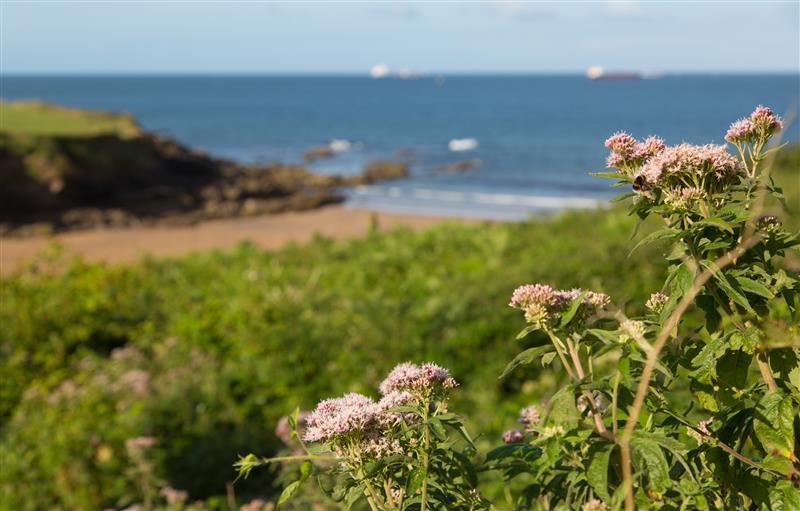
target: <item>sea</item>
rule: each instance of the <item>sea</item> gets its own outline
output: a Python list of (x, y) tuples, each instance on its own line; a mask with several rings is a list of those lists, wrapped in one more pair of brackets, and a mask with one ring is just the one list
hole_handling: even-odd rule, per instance
[[(536, 212), (602, 206), (615, 194), (608, 181), (588, 175), (605, 169), (604, 139), (619, 130), (641, 137), (657, 134), (670, 143), (724, 143), (723, 136), (730, 122), (746, 115), (761, 103), (784, 115), (797, 111), (800, 100), (800, 74), (744, 75), (666, 75), (649, 79), (593, 80), (577, 75), (433, 76), (407, 80), (341, 76), (3, 76), (0, 94), (6, 100), (35, 99), (76, 107), (132, 113), (145, 129), (173, 137), (187, 145), (204, 149), (212, 155), (252, 163), (282, 162), (305, 165), (319, 173), (356, 174), (369, 160), (403, 160), (411, 166), (409, 178), (348, 190), (348, 206), (390, 211), (498, 219), (520, 219)], [(315, 145), (334, 148), (333, 156), (306, 164), (301, 155)], [(797, 122), (790, 123), (783, 140), (798, 141)], [(452, 165), (464, 162), (473, 168), (454, 172)]]

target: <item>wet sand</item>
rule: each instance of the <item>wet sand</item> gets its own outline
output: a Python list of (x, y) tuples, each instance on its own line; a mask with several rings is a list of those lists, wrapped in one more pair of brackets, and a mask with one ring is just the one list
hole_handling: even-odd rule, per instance
[(385, 231), (398, 226), (421, 229), (443, 222), (480, 223), (475, 220), (419, 215), (400, 214), (354, 209), (341, 206), (331, 206), (314, 210), (253, 217), (207, 221), (191, 226), (169, 227), (141, 227), (117, 229), (101, 229), (69, 232), (33, 238), (12, 238), (0, 240), (0, 272), (7, 273), (35, 255), (54, 241), (62, 245), (66, 254), (80, 254), (88, 260), (96, 261), (100, 260), (113, 263), (133, 261), (145, 255), (160, 257), (178, 256), (197, 251), (229, 248), (247, 239), (266, 249), (277, 249), (291, 242), (308, 242), (317, 234), (336, 239), (344, 239), (362, 236), (368, 232), (372, 216), (376, 217), (380, 228)]

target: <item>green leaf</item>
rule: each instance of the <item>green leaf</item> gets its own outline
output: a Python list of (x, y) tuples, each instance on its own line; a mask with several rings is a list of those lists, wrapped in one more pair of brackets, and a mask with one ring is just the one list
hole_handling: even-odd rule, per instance
[(567, 429), (576, 425), (579, 421), (580, 415), (576, 407), (576, 403), (573, 389), (568, 386), (562, 388), (551, 398), (549, 412), (550, 419), (556, 423), (562, 425)]
[(800, 490), (794, 487), (791, 481), (785, 480), (776, 483), (774, 487), (769, 493), (769, 511), (797, 511), (800, 507)]
[[(616, 196), (611, 199), (610, 200), (611, 203), (615, 203), (623, 201), (629, 198), (637, 196), (638, 195), (634, 192), (627, 192)], [(625, 184), (627, 183), (623, 182), (621, 183)]]
[(561, 329), (567, 327), (572, 320), (583, 303), (586, 293), (584, 292), (578, 296), (571, 301), (568, 308), (563, 312), (561, 316), (561, 320), (559, 325)]
[(774, 294), (764, 285), (752, 279), (745, 277), (735, 277), (735, 280), (744, 291), (761, 296), (768, 299), (774, 298)]
[(615, 179), (621, 179), (625, 176), (621, 173), (616, 171), (613, 172), (607, 171), (603, 172), (593, 172), (589, 173), (589, 175), (597, 177)]
[(276, 504), (276, 511), (282, 505), (292, 498), (292, 497), (300, 487), (311, 475), (313, 468), (313, 464), (309, 461), (305, 461), (300, 468), (300, 478), (286, 486), (281, 493)]
[[(744, 308), (750, 313), (755, 314), (755, 312), (747, 299), (737, 287), (728, 280), (723, 271), (715, 267), (713, 269), (713, 276), (715, 280), (730, 299)], [(712, 266), (709, 262), (702, 263), (708, 268)]]
[(417, 492), (420, 488), (423, 482), (427, 476), (427, 473), (423, 467), (415, 467), (409, 474), (406, 486), (406, 493), (409, 497), (413, 497)]
[(715, 336), (700, 351), (691, 362), (694, 369), (692, 376), (698, 381), (705, 384), (711, 384), (716, 377), (716, 360), (726, 351), (727, 347), (723, 337)]
[(503, 379), (520, 366), (526, 366), (531, 364), (542, 357), (542, 355), (555, 350), (552, 344), (547, 344), (542, 346), (530, 348), (520, 353), (507, 365), (498, 379)]
[(447, 440), (447, 434), (443, 424), (439, 419), (434, 417), (429, 419), (430, 430), (432, 431), (437, 440), (442, 441)]
[(350, 510), (357, 501), (363, 496), (366, 489), (366, 486), (362, 483), (354, 486), (349, 489), (346, 495), (345, 504), (345, 509)]
[(610, 502), (610, 496), (608, 492), (608, 472), (610, 457), (613, 450), (614, 444), (604, 442), (593, 444), (589, 451), (589, 460), (586, 475), (587, 480), (594, 490), (596, 494), (606, 502)]
[(631, 439), (631, 444), (639, 459), (643, 460), (646, 468), (651, 488), (658, 492), (663, 492), (671, 486), (671, 480), (669, 474), (669, 467), (667, 463), (666, 458), (660, 446), (652, 440), (636, 436)]
[(539, 325), (538, 324), (535, 324), (527, 326), (517, 334), (516, 339), (519, 340), (525, 337), (529, 334), (533, 332), (541, 329)]
[(717, 217), (711, 217), (699, 221), (694, 224), (694, 226), (705, 227), (711, 226), (719, 228), (728, 232), (733, 233), (734, 231), (732, 226), (727, 222), (721, 218)]
[(779, 389), (768, 391), (759, 401), (755, 410), (753, 425), (756, 436), (763, 446), (767, 454), (773, 454), (782, 456), (791, 460), (795, 459), (793, 452), (795, 444), (793, 420), (799, 412), (794, 405), (792, 397), (785, 394)]

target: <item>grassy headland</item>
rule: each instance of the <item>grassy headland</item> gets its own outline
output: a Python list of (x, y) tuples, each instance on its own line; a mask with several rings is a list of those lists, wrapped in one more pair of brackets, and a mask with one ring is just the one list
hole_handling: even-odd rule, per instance
[(37, 101), (20, 101), (14, 102), (0, 101), (0, 108), (2, 123), (2, 131), (22, 135), (55, 136), (64, 136), (81, 137), (112, 134), (125, 138), (140, 136), (141, 130), (133, 117), (129, 115), (106, 112), (67, 108)]
[(170, 139), (141, 130), (130, 115), (69, 109), (37, 102), (1, 102), (0, 110), (0, 233), (25, 235), (57, 230), (82, 229), (105, 226), (122, 227), (157, 223), (186, 224), (208, 219), (246, 216), (311, 209), (344, 200), (340, 187), (402, 177), (408, 172), (405, 164), (386, 161), (371, 162), (360, 175), (345, 177), (316, 175), (302, 167), (281, 164), (247, 165), (208, 156), (205, 152), (188, 148)]

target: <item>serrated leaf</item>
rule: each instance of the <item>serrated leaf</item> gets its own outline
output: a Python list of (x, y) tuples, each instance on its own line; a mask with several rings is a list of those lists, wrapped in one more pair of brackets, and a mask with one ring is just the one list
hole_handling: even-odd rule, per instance
[(561, 315), (559, 327), (562, 329), (566, 328), (575, 316), (578, 310), (583, 303), (586, 294), (587, 293), (583, 292), (571, 301), (568, 307)]
[(608, 472), (610, 457), (613, 450), (614, 444), (604, 442), (592, 445), (589, 451), (589, 460), (586, 473), (586, 478), (588, 482), (592, 487), (597, 495), (601, 497), (607, 504), (610, 500), (610, 496), (608, 492)]
[[(755, 312), (749, 302), (740, 289), (737, 289), (738, 285), (735, 285), (729, 281), (723, 272), (716, 268), (713, 268), (713, 277), (723, 291), (730, 299), (744, 308), (750, 313), (755, 314)], [(711, 264), (704, 261), (704, 266), (710, 268)]]
[(707, 227), (711, 226), (719, 228), (726, 231), (730, 233), (734, 233), (733, 227), (726, 221), (721, 218), (717, 217), (709, 217), (711, 218), (706, 218), (695, 223), (694, 226), (703, 227)]
[(409, 497), (413, 497), (417, 492), (420, 488), (427, 475), (427, 474), (423, 467), (415, 467), (409, 474), (406, 486), (406, 493)]
[(774, 298), (774, 295), (766, 286), (759, 282), (749, 278), (739, 276), (741, 277), (735, 277), (735, 280), (744, 291), (769, 299)]
[(791, 481), (785, 480), (776, 483), (769, 493), (769, 511), (797, 511), (800, 507), (800, 490), (794, 487)]
[(518, 354), (505, 368), (499, 377), (499, 379), (503, 379), (516, 369), (519, 367), (530, 365), (547, 353), (555, 350), (551, 343), (546, 345), (530, 348)]
[(638, 456), (640, 460), (643, 460), (646, 468), (651, 488), (658, 492), (663, 492), (671, 486), (671, 480), (669, 474), (669, 466), (667, 463), (666, 458), (660, 446), (651, 440), (638, 437), (631, 438), (631, 445), (634, 451)]
[(755, 410), (753, 425), (756, 436), (763, 446), (767, 454), (776, 454), (794, 460), (794, 450), (795, 442), (793, 420), (800, 413), (796, 408), (792, 397), (783, 393), (779, 388), (766, 393), (759, 401)]

